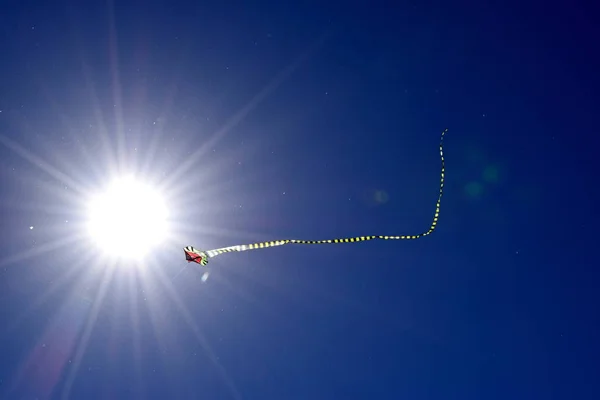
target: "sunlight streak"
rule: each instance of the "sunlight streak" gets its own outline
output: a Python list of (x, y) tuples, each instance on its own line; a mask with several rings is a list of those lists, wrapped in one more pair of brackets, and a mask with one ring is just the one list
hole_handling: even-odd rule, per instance
[(7, 137), (0, 134), (0, 142), (32, 164), (40, 168), (51, 176), (63, 183), (74, 189), (79, 193), (83, 193), (84, 191), (83, 187), (66, 174), (60, 171), (42, 159)]
[(69, 268), (64, 274), (57, 276), (55, 280), (51, 282), (29, 306), (21, 312), (14, 322), (13, 322), (6, 328), (6, 332), (15, 331), (27, 317), (37, 309), (42, 306), (49, 297), (61, 290), (67, 290), (64, 288), (71, 286), (77, 286), (77, 280), (72, 278), (79, 272), (81, 272), (81, 267), (88, 264), (92, 261), (93, 255), (88, 253), (83, 256), (77, 263)]
[(77, 242), (82, 238), (82, 234), (73, 234), (68, 236), (64, 237), (39, 245), (34, 248), (5, 258), (0, 261), (0, 267), (16, 263), (16, 262), (30, 259), (37, 256), (43, 255), (52, 251), (66, 247)]
[(173, 182), (189, 171), (192, 167), (211, 147), (216, 145), (220, 139), (236, 126), (253, 110), (287, 80), (303, 62), (310, 58), (315, 51), (323, 45), (328, 35), (324, 35), (314, 43), (303, 53), (282, 70), (261, 90), (243, 107), (229, 119), (221, 129), (220, 129), (195, 152), (182, 163), (177, 170), (170, 174), (169, 182)]
[(61, 397), (64, 399), (68, 399), (73, 384), (79, 371), (82, 359), (87, 349), (88, 343), (93, 330), (107, 291), (115, 271), (114, 265), (111, 267), (105, 269), (103, 278), (89, 314), (82, 334), (79, 338), (79, 342), (77, 343), (75, 356), (73, 358), (72, 366), (66, 378)]
[(218, 372), (224, 382), (230, 391), (234, 399), (241, 400), (242, 397), (240, 392), (212, 349), (210, 345), (191, 315), (184, 302), (181, 301), (178, 294), (172, 284), (162, 272), (158, 271), (156, 273), (160, 275), (158, 281), (162, 284), (167, 293), (180, 312), (188, 326), (193, 332), (199, 344), (206, 353)]

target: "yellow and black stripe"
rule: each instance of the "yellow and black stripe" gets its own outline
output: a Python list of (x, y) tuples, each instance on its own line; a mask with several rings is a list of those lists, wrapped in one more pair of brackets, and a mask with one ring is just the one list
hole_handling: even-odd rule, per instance
[(414, 235), (401, 235), (395, 236), (379, 235), (363, 236), (347, 238), (320, 240), (310, 240), (288, 239), (233, 246), (205, 251), (205, 254), (209, 257), (214, 257), (221, 254), (231, 252), (236, 252), (266, 248), (290, 244), (322, 244), (353, 243), (379, 239), (380, 240), (415, 240), (430, 235), (436, 229), (440, 212), (440, 206), (443, 193), (445, 174), (445, 165), (443, 149), (443, 143), (447, 128), (441, 134), (440, 144), (439, 148), (440, 152), (441, 163), (440, 186), (433, 219), (431, 225), (427, 231)]

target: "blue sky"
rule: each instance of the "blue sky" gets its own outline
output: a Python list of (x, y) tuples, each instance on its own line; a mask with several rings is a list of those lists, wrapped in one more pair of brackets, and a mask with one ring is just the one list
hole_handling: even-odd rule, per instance
[[(217, 6), (185, 1), (113, 2), (7, 1), (0, 8), (0, 386), (1, 399), (572, 399), (598, 399), (598, 277), (594, 236), (597, 223), (596, 154), (598, 61), (591, 7), (574, 3), (566, 8), (535, 2), (493, 5), (417, 3), (339, 3), (223, 2)], [(108, 260), (85, 236), (85, 199), (117, 176), (132, 175), (161, 189), (170, 210), (168, 238), (142, 260)], [(223, 255), (210, 261), (206, 282), (201, 268), (186, 264), (181, 248), (189, 244), (202, 249), (286, 238), (321, 239), (352, 236), (417, 234), (427, 229), (432, 219), (439, 181), (438, 137), (445, 127), (446, 183), (438, 230), (418, 241), (379, 241), (335, 246), (291, 246)]]

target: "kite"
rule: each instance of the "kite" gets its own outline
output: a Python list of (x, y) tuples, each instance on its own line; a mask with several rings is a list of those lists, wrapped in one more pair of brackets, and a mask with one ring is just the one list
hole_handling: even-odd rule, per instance
[(447, 128), (441, 134), (439, 149), (441, 162), (441, 167), (439, 193), (435, 206), (434, 216), (431, 224), (428, 230), (418, 234), (410, 235), (391, 236), (385, 235), (374, 235), (335, 239), (316, 240), (285, 239), (242, 245), (238, 245), (214, 249), (205, 251), (196, 249), (192, 246), (187, 246), (183, 248), (187, 262), (194, 262), (203, 266), (207, 265), (209, 259), (221, 254), (231, 252), (240, 252), (250, 250), (260, 249), (291, 244), (302, 244), (306, 245), (323, 244), (353, 243), (374, 240), (414, 240), (422, 238), (431, 234), (436, 229), (440, 212), (441, 199), (443, 194), (445, 171), (445, 165), (443, 149), (443, 143)]

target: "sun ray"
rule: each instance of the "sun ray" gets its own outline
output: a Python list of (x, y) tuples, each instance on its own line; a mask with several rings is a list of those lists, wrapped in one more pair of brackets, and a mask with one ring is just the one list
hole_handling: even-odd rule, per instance
[(289, 78), (300, 65), (304, 62), (325, 42), (326, 35), (318, 40), (282, 70), (268, 83), (244, 106), (239, 110), (208, 140), (183, 162), (180, 165), (169, 177), (169, 182), (173, 182), (179, 179), (192, 168), (194, 164), (198, 162), (207, 151), (218, 143), (228, 132), (236, 127), (251, 112)]
[(84, 193), (85, 191), (83, 187), (69, 176), (51, 165), (40, 157), (34, 154), (9, 138), (0, 134), (0, 142), (13, 151), (32, 164), (40, 168), (51, 176), (74, 189), (80, 193)]
[(162, 271), (158, 270), (156, 272), (159, 276), (158, 282), (162, 285), (170, 299), (175, 305), (186, 323), (193, 333), (196, 339), (211, 361), (222, 379), (230, 391), (233, 398), (241, 400), (242, 398), (239, 390), (223, 366), (219, 361), (208, 341), (201, 331), (185, 304), (180, 298), (174, 287)]
[(0, 267), (6, 266), (21, 261), (27, 260), (37, 256), (43, 255), (52, 251), (67, 247), (77, 242), (81, 239), (82, 235), (78, 234), (71, 234), (73, 235), (64, 236), (37, 246), (36, 247), (26, 251), (7, 257), (0, 261)]
[(72, 363), (73, 365), (68, 374), (65, 380), (61, 398), (69, 398), (70, 392), (80, 367), (82, 359), (87, 349), (89, 340), (95, 326), (96, 321), (104, 301), (105, 296), (115, 271), (114, 264), (113, 266), (105, 269), (103, 278), (89, 314), (82, 334), (76, 346), (76, 352)]
[(57, 276), (55, 280), (49, 284), (35, 300), (25, 309), (19, 315), (6, 329), (7, 332), (16, 330), (25, 319), (35, 310), (43, 305), (48, 298), (59, 291), (65, 289), (70, 286), (77, 286), (77, 279), (74, 279), (77, 273), (81, 271), (82, 266), (90, 264), (93, 259), (93, 255), (90, 253), (86, 253), (72, 266), (63, 274)]

